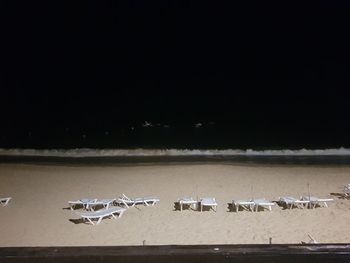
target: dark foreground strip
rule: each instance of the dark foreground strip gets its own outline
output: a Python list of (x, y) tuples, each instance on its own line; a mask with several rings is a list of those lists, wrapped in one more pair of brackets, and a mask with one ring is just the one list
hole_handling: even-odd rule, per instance
[(272, 262), (350, 262), (350, 244), (324, 244), (320, 245), (316, 244), (310, 245), (305, 245), (206, 245), (184, 246), (141, 246), (95, 247), (8, 247), (0, 248), (0, 263), (17, 262), (80, 262), (84, 263), (97, 262), (177, 262)]

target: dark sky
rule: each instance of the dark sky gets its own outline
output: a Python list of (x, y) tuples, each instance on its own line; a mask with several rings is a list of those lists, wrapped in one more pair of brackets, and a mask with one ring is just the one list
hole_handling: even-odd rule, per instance
[(216, 1), (80, 1), (57, 1), (25, 2), (9, 1), (0, 5), (4, 15), (2, 39), (2, 65), (0, 75), (2, 124), (7, 132), (19, 129), (52, 129), (56, 127), (89, 127), (93, 129), (103, 126), (116, 126), (146, 120), (157, 122), (183, 124), (204, 121), (211, 121), (233, 125), (242, 130), (259, 125), (265, 127), (261, 132), (284, 130), (321, 132), (340, 131), (347, 133), (350, 129), (348, 118), (349, 106), (350, 62), (349, 39), (350, 5), (345, 1), (319, 1), (312, 3), (259, 2), (229, 3), (220, 3)]

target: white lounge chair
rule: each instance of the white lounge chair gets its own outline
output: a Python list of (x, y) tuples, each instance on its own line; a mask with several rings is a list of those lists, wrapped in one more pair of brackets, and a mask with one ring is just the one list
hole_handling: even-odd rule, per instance
[(233, 207), (234, 205), (237, 213), (239, 211), (239, 207), (241, 207), (245, 210), (249, 211), (253, 211), (254, 202), (253, 201), (239, 200), (234, 200), (232, 201)]
[(97, 199), (83, 198), (85, 199), (82, 199), (74, 201), (68, 201), (69, 206), (70, 204), (70, 209), (73, 210), (74, 210), (76, 206), (81, 206), (83, 209), (88, 210), (89, 210), (92, 204), (96, 203)]
[(300, 208), (304, 208), (304, 205), (308, 204), (310, 202), (307, 200), (303, 200), (295, 198), (290, 196), (285, 196), (287, 197), (280, 197), (279, 199), (279, 203), (283, 205), (284, 204), (287, 208), (292, 209), (293, 207), (294, 206)]
[(328, 207), (327, 202), (330, 202), (335, 200), (331, 198), (320, 198), (312, 196), (304, 196), (300, 199), (302, 200), (309, 201), (309, 206), (310, 208), (314, 208), (318, 205), (321, 206)]
[(182, 198), (178, 200), (180, 207), (180, 211), (184, 210), (183, 209), (183, 205), (188, 205), (195, 210), (197, 209), (197, 205), (198, 201), (195, 200), (191, 197), (185, 197), (183, 198)]
[(216, 213), (217, 208), (217, 204), (218, 205), (215, 199), (216, 198), (209, 198), (205, 197), (207, 198), (201, 198), (200, 201), (201, 211), (203, 211), (203, 206), (208, 206), (214, 210)]
[(269, 201), (265, 199), (255, 199), (251, 201), (254, 202), (254, 209), (257, 213), (259, 207), (266, 208), (270, 211), (272, 210), (272, 206), (277, 205), (273, 202)]
[(107, 209), (117, 200), (115, 199), (82, 199), (80, 200), (74, 201), (70, 201), (68, 202), (71, 208), (71, 210), (73, 210), (75, 206), (80, 205), (86, 210), (90, 210), (94, 211), (94, 207), (97, 206), (102, 206), (106, 209)]
[(124, 194), (122, 194), (122, 197), (118, 198), (116, 202), (119, 204), (125, 205), (127, 208), (132, 207), (139, 204), (143, 204), (147, 206), (153, 206), (158, 202), (160, 201), (159, 198), (155, 197), (150, 197), (134, 198), (130, 198), (128, 197)]
[(118, 215), (120, 218), (126, 209), (125, 208), (117, 207), (111, 207), (113, 208), (105, 209), (93, 212), (78, 213), (76, 213), (84, 219), (82, 220), (86, 220), (93, 225), (95, 225), (96, 224), (92, 221), (97, 219), (96, 225), (100, 223), (101, 222), (103, 218), (109, 217), (111, 216), (116, 219), (117, 217), (114, 215)]
[(94, 202), (93, 203), (89, 203), (89, 206), (91, 210), (95, 210), (93, 208), (96, 206), (102, 206), (106, 209), (110, 209), (108, 208), (116, 201), (115, 197), (114, 199), (98, 199)]
[(5, 198), (0, 198), (0, 202), (2, 206), (6, 206), (12, 198), (11, 197), (7, 197)]
[(346, 185), (345, 185), (343, 189), (343, 193), (344, 197), (348, 198), (349, 196), (350, 198), (350, 184)]

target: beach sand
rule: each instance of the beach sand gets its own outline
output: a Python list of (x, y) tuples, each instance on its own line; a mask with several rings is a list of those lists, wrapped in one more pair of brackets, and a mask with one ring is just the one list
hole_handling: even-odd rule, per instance
[[(7, 207), (0, 207), (0, 246), (89, 246), (142, 245), (143, 241), (148, 245), (183, 244), (268, 244), (270, 236), (273, 243), (298, 243), (309, 240), (308, 233), (320, 243), (350, 243), (350, 200), (345, 200), (332, 196), (335, 201), (327, 208), (285, 210), (278, 206), (274, 207), (272, 211), (251, 212), (247, 211), (230, 212), (228, 206), (233, 200), (256, 198), (265, 198), (276, 201), (279, 196), (299, 196), (308, 194), (308, 182), (313, 196), (330, 197), (330, 193), (341, 192), (341, 187), (350, 182), (350, 167), (282, 166), (259, 166), (212, 164), (147, 165), (110, 167), (0, 164), (0, 197), (11, 196), (13, 199)], [(140, 206), (128, 209), (120, 219), (104, 219), (100, 225), (77, 224), (69, 220), (79, 218), (74, 211), (69, 210), (67, 201), (90, 197), (97, 198), (116, 198), (123, 193), (131, 197), (154, 196), (160, 197), (160, 202), (153, 207)], [(202, 197), (215, 197), (218, 203), (217, 212), (209, 211), (202, 212), (187, 210), (181, 212), (174, 210), (174, 202), (183, 196)]]

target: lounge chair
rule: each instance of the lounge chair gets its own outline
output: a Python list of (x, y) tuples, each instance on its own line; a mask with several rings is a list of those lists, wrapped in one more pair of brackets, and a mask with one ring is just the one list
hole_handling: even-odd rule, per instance
[(89, 210), (92, 204), (96, 203), (97, 199), (92, 199), (84, 198), (86, 199), (82, 199), (74, 201), (68, 201), (68, 203), (70, 206), (71, 210), (74, 210), (76, 206), (81, 206), (83, 209), (88, 210)]
[(5, 198), (0, 198), (0, 202), (2, 206), (6, 206), (12, 198), (11, 197), (7, 197)]
[(320, 206), (328, 207), (327, 202), (335, 201), (333, 200), (335, 199), (327, 198), (320, 198), (312, 196), (303, 196), (300, 200), (309, 201), (309, 208), (315, 208), (317, 205)]
[(216, 213), (217, 208), (217, 204), (218, 205), (215, 199), (216, 198), (201, 198), (200, 201), (201, 211), (203, 211), (203, 206), (208, 206), (214, 210)]
[(265, 199), (255, 199), (251, 201), (254, 202), (254, 209), (257, 213), (259, 207), (266, 208), (270, 211), (272, 210), (272, 206), (277, 205), (273, 202), (269, 201)]
[(309, 203), (309, 201), (307, 200), (303, 200), (299, 199), (289, 196), (285, 197), (280, 197), (279, 199), (279, 203), (286, 206), (287, 208), (292, 209), (293, 207), (294, 206), (300, 208), (304, 208), (304, 205)]
[(114, 199), (98, 199), (94, 202), (93, 203), (89, 203), (89, 206), (91, 210), (95, 210), (93, 208), (96, 206), (102, 206), (106, 209), (110, 209), (108, 208), (116, 201), (115, 197)]
[(196, 210), (197, 209), (197, 205), (198, 201), (195, 200), (191, 197), (186, 197), (182, 198), (178, 200), (180, 207), (180, 211), (184, 210), (183, 209), (183, 205), (188, 205), (192, 208), (193, 206), (193, 210)]
[(249, 211), (253, 211), (254, 202), (253, 201), (239, 200), (234, 200), (232, 201), (233, 207), (234, 205), (237, 213), (239, 211), (239, 207), (241, 207), (245, 210)]
[(117, 217), (114, 215), (118, 215), (120, 218), (126, 209), (125, 208), (117, 207), (112, 207), (112, 208), (101, 210), (93, 212), (78, 213), (76, 213), (84, 219), (82, 220), (86, 220), (93, 225), (95, 225), (96, 224), (92, 221), (97, 219), (96, 225), (100, 223), (101, 222), (103, 218), (109, 217), (111, 216), (116, 219)]
[(346, 198), (350, 197), (350, 184), (349, 184), (345, 186), (344, 186), (343, 190), (343, 194), (345, 198)]
[(116, 202), (119, 204), (125, 205), (127, 208), (132, 207), (139, 204), (143, 204), (147, 206), (153, 206), (158, 202), (160, 201), (159, 198), (155, 197), (150, 197), (134, 198), (130, 198), (128, 197), (124, 194), (122, 194), (122, 197), (118, 198)]
[(117, 200), (115, 199), (82, 199), (80, 200), (74, 201), (70, 201), (68, 202), (71, 208), (71, 210), (73, 210), (75, 206), (80, 205), (86, 210), (90, 210), (94, 211), (94, 207), (97, 206), (102, 206), (106, 209), (107, 209)]

